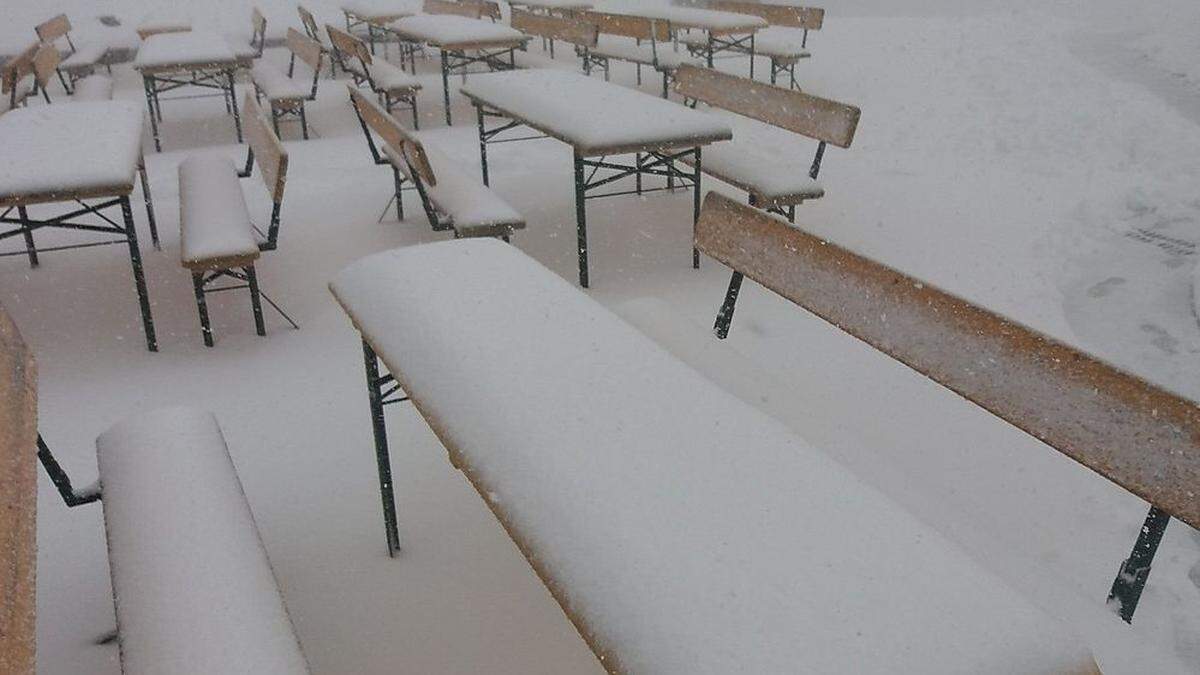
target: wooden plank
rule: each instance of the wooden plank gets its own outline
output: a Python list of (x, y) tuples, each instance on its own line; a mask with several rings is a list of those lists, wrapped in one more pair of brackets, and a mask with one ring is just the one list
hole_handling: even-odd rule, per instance
[(318, 25), (314, 16), (308, 9), (301, 5), (297, 5), (297, 10), (306, 33), (310, 38), (318, 40), (320, 35)]
[(529, 35), (559, 40), (591, 48), (597, 45), (599, 30), (595, 25), (573, 18), (534, 13), (526, 10), (512, 9), (510, 23), (513, 28)]
[(742, 0), (709, 0), (703, 4), (710, 9), (751, 15), (761, 17), (772, 25), (800, 28), (807, 30), (818, 30), (822, 28), (825, 10), (821, 8), (749, 2)]
[(254, 154), (254, 160), (258, 166), (263, 180), (275, 203), (281, 203), (284, 192), (288, 163), (288, 155), (281, 142), (271, 126), (264, 118), (263, 113), (256, 100), (253, 92), (247, 92), (243, 109), (246, 114), (245, 137)]
[(455, 2), (448, 0), (424, 0), (423, 7), (423, 11), (428, 14), (438, 14), (457, 15), (475, 19), (480, 19), (484, 10), (483, 5), (478, 3)]
[[(419, 139), (401, 126), (397, 120), (375, 101), (355, 88), (348, 86), (352, 103), (361, 119), (393, 150), (402, 154), (419, 174), (422, 181), (431, 186), (436, 186), (437, 180), (422, 144)], [(406, 172), (408, 167), (396, 167)]]
[(345, 57), (358, 59), (365, 64), (373, 63), (370, 54), (364, 42), (356, 37), (332, 25), (326, 24), (326, 31), (334, 48)]
[(36, 552), (36, 500), (37, 490), (35, 457), (37, 428), (36, 413), (36, 367), (33, 357), (6, 311), (0, 305), (0, 477), (0, 565), (0, 657), (0, 672), (13, 675), (31, 675), (35, 672)]
[(629, 15), (590, 11), (580, 12), (580, 18), (585, 21), (596, 26), (601, 34), (607, 34), (665, 43), (671, 40), (669, 22), (662, 20), (655, 20), (644, 17)]
[(320, 71), (322, 63), (323, 51), (320, 43), (289, 26), (286, 38), (286, 43), (289, 50), (316, 72)]
[(805, 93), (762, 83), (710, 69), (684, 64), (676, 70), (675, 91), (681, 95), (800, 134), (847, 149), (853, 140), (861, 114), (860, 108)]
[(71, 26), (66, 14), (60, 14), (34, 27), (38, 37), (41, 42), (52, 43), (60, 37), (64, 36), (71, 30)]
[(953, 391), (1193, 527), (1200, 525), (1200, 406), (1056, 340), (916, 279), (807, 233), (772, 216), (710, 192), (696, 227), (696, 245), (700, 250), (873, 347)]
[(33, 57), (33, 67), (37, 83), (40, 88), (44, 89), (56, 73), (61, 60), (61, 53), (53, 44), (43, 43)]

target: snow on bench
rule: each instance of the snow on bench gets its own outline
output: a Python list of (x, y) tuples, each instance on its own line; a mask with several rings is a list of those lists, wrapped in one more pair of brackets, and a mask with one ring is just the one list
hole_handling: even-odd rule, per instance
[[(301, 123), (302, 135), (305, 140), (309, 138), (305, 103), (316, 99), (324, 53), (320, 43), (289, 27), (286, 36), (286, 45), (291, 55), (287, 71), (262, 60), (255, 62), (250, 71), (251, 79), (257, 96), (266, 98), (269, 104), (273, 129), (279, 134), (279, 121), (285, 117), (296, 116)], [(293, 78), (297, 58), (308, 66), (313, 74), (311, 83), (306, 86)]]
[[(378, 154), (369, 131), (374, 131), (383, 140), (382, 153), (388, 163), (414, 185), (420, 197), (431, 226), (436, 230), (453, 229), (456, 238), (471, 237), (499, 237), (507, 240), (514, 230), (525, 229), (525, 219), (477, 177), (472, 169), (468, 169), (422, 141), (419, 135), (405, 130), (379, 105), (353, 87), (348, 87), (352, 103), (373, 153)], [(398, 204), (398, 215), (403, 219), (402, 200), (402, 181), (397, 181), (395, 197)]]
[(69, 49), (65, 58), (58, 66), (60, 75), (63, 76), (63, 86), (70, 92), (76, 81), (92, 73), (97, 65), (103, 62), (109, 50), (107, 45), (94, 43), (77, 46), (70, 35), (72, 28), (66, 14), (60, 14), (35, 27), (35, 32), (42, 43), (56, 46), (60, 38), (66, 41)]
[(668, 48), (671, 40), (670, 24), (666, 21), (639, 16), (591, 11), (584, 11), (577, 15), (581, 20), (596, 26), (600, 35), (597, 46), (593, 49), (586, 49), (581, 53), (584, 73), (590, 74), (592, 66), (603, 68), (606, 81), (610, 78), (610, 60), (633, 62), (637, 67), (637, 83), (641, 85), (641, 66), (647, 65), (661, 72), (663, 77), (663, 98), (667, 96), (671, 75), (681, 64), (693, 62), (692, 58)]
[(112, 78), (97, 74), (88, 76), (78, 81), (75, 85), (72, 100), (80, 102), (111, 101), (114, 85)]
[[(41, 43), (33, 57), (32, 64), (36, 89), (40, 90), (46, 103), (51, 103), (48, 86), (52, 76), (59, 71), (61, 64), (61, 54), (56, 46), (48, 43)], [(71, 102), (91, 102), (111, 100), (114, 83), (111, 77), (99, 74), (91, 74), (75, 80), (72, 87), (68, 90)]]
[(0, 68), (0, 114), (4, 113), (23, 105), (28, 97), (34, 90), (34, 67), (33, 60), (39, 49), (41, 43), (35, 41), (19, 53), (8, 59)]
[[(709, 69), (685, 66), (676, 73), (675, 91), (694, 105), (697, 100), (739, 115), (732, 141), (716, 144), (705, 151), (702, 164), (703, 172), (748, 192), (752, 204), (794, 219), (795, 205), (824, 196), (825, 190), (817, 179), (827, 143), (848, 149), (855, 134), (860, 115), (859, 108), (800, 92), (771, 86)], [(773, 142), (763, 135), (760, 122), (819, 142), (812, 164), (805, 166), (797, 155), (794, 144)]]
[[(194, 155), (181, 162), (179, 169), (181, 264), (191, 272), (205, 346), (213, 347), (213, 338), (204, 294), (222, 289), (205, 290), (208, 285), (222, 278), (231, 278), (245, 282), (250, 292), (253, 312), (258, 335), (266, 335), (255, 266), (261, 251), (276, 249), (288, 162), (288, 156), (278, 138), (266, 123), (252, 94), (247, 93), (244, 106), (249, 151), (245, 169), (242, 173), (228, 157), (210, 153)], [(273, 204), (267, 232), (263, 234), (255, 225), (247, 207), (239, 178), (249, 176), (256, 163)]]
[[(524, 43), (528, 38), (524, 33), (507, 25), (456, 14), (427, 14), (402, 18), (387, 25), (403, 40), (425, 44), (442, 49), (459, 51), (490, 48)], [(446, 3), (458, 5), (462, 3)]]
[(361, 333), (371, 361), (376, 353), (495, 514), (609, 672), (702, 673), (743, 672), (1095, 673), (1091, 655), (1074, 637), (924, 524), (771, 419), (725, 392), (519, 250), (487, 239), (414, 246), (369, 256), (339, 273), (329, 287)]
[(939, 289), (807, 233), (772, 216), (736, 203), (718, 193), (709, 193), (695, 231), (696, 247), (734, 270), (713, 330), (721, 339), (727, 335), (744, 276), (755, 281), (1054, 448), (1152, 504), (1130, 558), (1122, 564), (1108, 599), (1124, 620), (1131, 621), (1165, 527), (1172, 516), (1200, 527), (1200, 503), (1195, 499), (1200, 480), (1200, 408), (1195, 404), (1060, 342)]
[(411, 111), (415, 128), (420, 126), (416, 98), (422, 86), (419, 80), (383, 59), (374, 59), (367, 46), (362, 40), (347, 32), (327, 24), (326, 29), (334, 49), (334, 56), (344, 71), (350, 73), (355, 83), (360, 85), (366, 83), (372, 91), (382, 98), (386, 110), (390, 113), (397, 104), (404, 103)]
[(218, 423), (210, 413), (173, 407), (133, 418), (116, 425), (97, 438), (97, 453), (114, 600), (119, 631), (122, 672), (128, 675), (211, 675), (217, 673), (309, 673), (308, 668), (245, 495)]
[(248, 34), (239, 32), (223, 35), (224, 39), (235, 56), (244, 66), (248, 67), (262, 56), (265, 46), (267, 23), (266, 18), (258, 8), (252, 8), (250, 30)]

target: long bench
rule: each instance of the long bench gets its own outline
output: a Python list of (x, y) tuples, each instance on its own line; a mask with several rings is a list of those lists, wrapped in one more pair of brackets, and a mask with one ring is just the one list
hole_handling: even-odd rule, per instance
[[(280, 225), (280, 217), (288, 164), (288, 154), (264, 118), (252, 94), (247, 93), (244, 105), (248, 154), (245, 167), (241, 172), (229, 158), (210, 153), (191, 155), (179, 165), (181, 264), (191, 272), (204, 343), (208, 348), (214, 345), (206, 298), (207, 294), (235, 288), (249, 288), (257, 335), (266, 335), (261, 300), (265, 298), (290, 324), (297, 325), (261, 292), (257, 279), (255, 264), (262, 252), (276, 249)], [(273, 204), (266, 232), (257, 227), (247, 207), (239, 178), (249, 177), (256, 163)], [(209, 285), (222, 279), (233, 279), (245, 284), (231, 287), (209, 289)]]
[(389, 113), (399, 104), (404, 104), (411, 109), (414, 128), (419, 128), (419, 114), (417, 108), (417, 96), (422, 87), (420, 80), (383, 59), (374, 58), (365, 43), (357, 37), (330, 25), (326, 25), (326, 31), (331, 41), (334, 57), (343, 71), (350, 73), (356, 84), (365, 84), (378, 95)]
[(723, 340), (728, 334), (743, 281), (747, 277), (976, 404), (1148, 502), (1151, 506), (1131, 555), (1122, 564), (1109, 592), (1109, 603), (1124, 620), (1131, 622), (1162, 536), (1171, 516), (1200, 528), (1200, 406), (1060, 342), (935, 287), (807, 233), (772, 216), (737, 203), (717, 193), (709, 193), (695, 232), (695, 247), (734, 270), (713, 331)]
[[(302, 135), (306, 141), (309, 137), (305, 103), (316, 99), (324, 54), (320, 43), (289, 27), (286, 37), (286, 45), (290, 53), (289, 65), (286, 71), (259, 59), (252, 67), (250, 73), (257, 97), (266, 98), (269, 104), (274, 132), (279, 135), (279, 120), (290, 117), (297, 117), (301, 123)], [(307, 86), (293, 79), (297, 59), (306, 64), (313, 73), (312, 81)]]
[[(487, 239), (408, 247), (369, 256), (338, 274), (329, 287), (362, 336), (384, 505), (392, 498), (383, 405), (407, 396), (483, 499), (609, 672), (674, 674), (810, 672), (899, 673), (1097, 673), (1089, 649), (934, 531), (770, 418), (728, 394), (555, 274), (512, 247)], [(394, 510), (386, 516), (390, 544), (399, 543)]]
[(635, 63), (638, 85), (642, 83), (641, 66), (651, 67), (662, 75), (662, 95), (665, 99), (669, 93), (669, 84), (677, 68), (694, 60), (689, 56), (671, 49), (671, 27), (668, 21), (629, 15), (590, 11), (576, 14), (578, 19), (597, 27), (600, 37), (596, 47), (581, 49), (583, 72), (590, 75), (593, 67), (602, 68), (606, 82), (610, 77), (610, 62), (614, 60)]
[[(755, 35), (754, 54), (768, 57), (771, 61), (770, 83), (775, 85), (780, 74), (788, 74), (788, 88), (799, 89), (794, 68), (800, 60), (812, 57), (807, 45), (809, 31), (822, 29), (825, 11), (821, 8), (769, 3), (749, 2), (742, 0), (703, 0), (702, 5), (716, 10), (753, 15), (765, 19), (771, 26)], [(685, 37), (681, 42), (685, 42), (690, 50), (703, 50), (707, 45)]]
[[(772, 86), (709, 69), (683, 65), (676, 73), (675, 91), (694, 107), (699, 101), (736, 115), (728, 117), (735, 123), (734, 140), (712, 145), (704, 154), (701, 171), (748, 192), (751, 204), (794, 220), (796, 206), (806, 201), (823, 197), (826, 189), (817, 180), (828, 143), (848, 149), (856, 133), (861, 111), (856, 107), (797, 91)], [(810, 164), (796, 153), (794, 144), (778, 142), (762, 132), (769, 131), (764, 124), (819, 142)]]
[[(468, 169), (436, 149), (423, 143), (419, 136), (402, 128), (387, 111), (356, 88), (348, 87), (352, 104), (375, 162), (389, 165), (393, 172), (398, 220), (403, 220), (403, 192), (408, 181), (418, 193), (431, 228), (436, 231), (453, 230), (455, 238), (474, 237), (499, 237), (506, 241), (514, 231), (525, 227), (525, 219)], [(372, 132), (381, 138), (382, 146), (376, 144)]]

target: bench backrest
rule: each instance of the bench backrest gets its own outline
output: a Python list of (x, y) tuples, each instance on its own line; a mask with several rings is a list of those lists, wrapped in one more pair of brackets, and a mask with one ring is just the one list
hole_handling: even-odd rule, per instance
[(289, 27), (286, 37), (286, 44), (291, 53), (309, 66), (315, 72), (319, 72), (322, 64), (323, 53), (320, 43), (314, 39)]
[(825, 10), (822, 8), (760, 3), (741, 0), (708, 0), (704, 5), (710, 9), (759, 16), (772, 25), (799, 28), (806, 30), (818, 30), (822, 28)]
[(38, 87), (44, 91), (52, 76), (54, 76), (61, 61), (61, 54), (56, 46), (49, 43), (43, 43), (37, 50), (33, 58), (33, 68)]
[(421, 141), (401, 126), (398, 121), (373, 99), (354, 87), (348, 85), (351, 102), (359, 118), (367, 128), (377, 134), (392, 149), (403, 154), (411, 169), (417, 173), (421, 181), (433, 187), (438, 183)]
[(713, 70), (690, 65), (682, 65), (676, 70), (675, 91), (685, 98), (693, 99), (821, 141), (843, 148), (849, 147), (855, 135), (861, 112), (857, 107), (797, 91), (773, 86)]
[(267, 24), (266, 18), (258, 7), (254, 7), (251, 14), (252, 30), (252, 43), (259, 44), (265, 39), (265, 35)]
[(695, 244), (700, 250), (837, 327), (953, 391), (1193, 527), (1200, 527), (1200, 502), (1194, 494), (1200, 482), (1200, 406), (1013, 321), (718, 194), (710, 192), (695, 228)]
[(33, 673), (35, 668), (36, 592), (36, 516), (37, 482), (33, 451), (36, 446), (37, 426), (36, 367), (32, 352), (28, 349), (7, 312), (0, 305), (0, 476), (4, 477), (0, 482), (0, 588), (4, 589), (4, 608), (0, 615), (0, 664), (7, 673)]
[(72, 28), (70, 23), (66, 14), (60, 14), (34, 27), (40, 41), (48, 43), (52, 43), (59, 38), (67, 35)]
[(11, 97), (16, 93), (16, 85), (26, 77), (32, 75), (34, 71), (33, 60), (42, 43), (34, 42), (18, 54), (13, 56), (0, 67), (0, 92)]
[(371, 64), (372, 60), (369, 50), (364, 42), (351, 34), (334, 26), (327, 24), (326, 29), (333, 47), (345, 58), (356, 58), (365, 65)]
[(423, 7), (423, 11), (427, 14), (436, 14), (457, 15), (475, 19), (480, 19), (483, 15), (485, 7), (480, 3), (457, 2), (449, 0), (424, 0)]
[(307, 36), (319, 42), (320, 38), (319, 26), (313, 14), (306, 8), (302, 5), (297, 5), (297, 10), (299, 15), (305, 32)]
[(670, 38), (670, 26), (667, 21), (629, 15), (590, 11), (581, 12), (581, 19), (596, 26), (599, 33), (633, 38), (641, 40), (649, 40), (655, 42), (668, 42)]
[(288, 162), (288, 155), (280, 140), (264, 117), (263, 113), (252, 92), (247, 92), (244, 107), (246, 121), (245, 125), (246, 129), (245, 135), (263, 180), (275, 204), (281, 204), (284, 192)]
[(567, 16), (551, 16), (513, 8), (511, 15), (511, 27), (528, 35), (560, 40), (587, 47), (595, 47), (598, 41), (599, 29), (593, 24)]

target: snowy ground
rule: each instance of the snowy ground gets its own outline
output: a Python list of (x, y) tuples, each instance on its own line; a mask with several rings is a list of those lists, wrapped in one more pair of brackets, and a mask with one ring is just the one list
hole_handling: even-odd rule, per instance
[[(148, 407), (181, 402), (214, 410), (222, 424), (314, 672), (600, 673), (599, 665), (418, 417), (400, 407), (388, 411), (406, 552), (393, 561), (384, 552), (359, 351), (355, 334), (324, 287), (335, 271), (368, 252), (435, 239), (412, 201), (406, 223), (375, 222), (390, 193), (390, 172), (371, 164), (341, 85), (325, 82), (310, 117), (319, 139), (303, 142), (288, 128), (291, 164), (280, 249), (258, 265), (264, 288), (302, 324), (298, 333), (272, 321), (268, 338), (255, 338), (245, 298), (229, 294), (210, 303), (219, 344), (211, 351), (201, 345), (188, 276), (178, 265), (175, 166), (189, 152), (212, 146), (235, 157), (230, 120), (213, 100), (166, 103), (163, 153), (148, 158), (165, 250), (145, 254), (162, 352), (145, 352), (126, 257), (118, 246), (47, 255), (33, 272), (20, 257), (0, 258), (0, 296), (40, 358), (42, 430), (79, 483), (95, 475), (94, 437), (115, 420)], [(1200, 230), (1200, 45), (1192, 33), (1200, 8), (1179, 0), (1137, 6), (1113, 2), (1006, 3), (1003, 10), (976, 9), (992, 3), (936, 2), (908, 8), (872, 0), (828, 4), (827, 28), (813, 38), (814, 58), (799, 71), (806, 90), (862, 106), (863, 120), (853, 149), (829, 151), (822, 176), (830, 195), (799, 212), (804, 227), (1082, 347), (1193, 399), (1200, 399), (1200, 329), (1192, 312), (1191, 277)], [(958, 542), (987, 566), (1086, 637), (1106, 673), (1200, 672), (1200, 590), (1187, 574), (1200, 559), (1200, 538), (1182, 523), (1169, 527), (1134, 626), (1129, 630), (1102, 609), (1103, 598), (1145, 515), (1145, 504), (979, 410), (759, 289), (746, 288), (728, 348), (710, 354), (705, 364), (719, 380), (740, 368), (763, 374), (730, 385)], [(721, 298), (727, 273), (709, 261), (698, 273), (689, 267), (690, 198), (661, 194), (590, 203), (593, 297), (616, 308), (642, 295), (664, 299), (675, 311), (652, 320), (661, 334), (703, 334)], [(118, 672), (116, 647), (91, 643), (114, 626), (100, 509), (67, 510), (42, 480), (39, 538), (39, 653), (41, 673)], [(489, 151), (494, 187), (530, 220), (513, 243), (568, 279), (576, 274), (569, 151), (553, 140), (501, 145)], [(249, 11), (243, 1), (195, 2), (60, 2), (76, 22), (110, 11), (135, 25), (143, 16), (189, 10), (196, 20), (237, 29)], [(421, 110), (434, 142), (465, 163), (477, 161), (476, 138), (463, 101), (456, 98), (459, 126), (440, 128), (440, 82), (427, 61)], [(0, 30), (0, 54), (54, 8), (21, 0)], [(118, 97), (137, 100), (141, 90), (134, 73), (118, 66)], [(289, 2), (262, 2), (276, 28), (294, 21)], [(245, 183), (252, 208), (267, 214), (264, 191)], [(527, 66), (549, 64), (536, 48), (519, 59)], [(616, 81), (632, 86), (633, 68), (617, 68)], [(744, 60), (720, 65), (743, 73)]]

